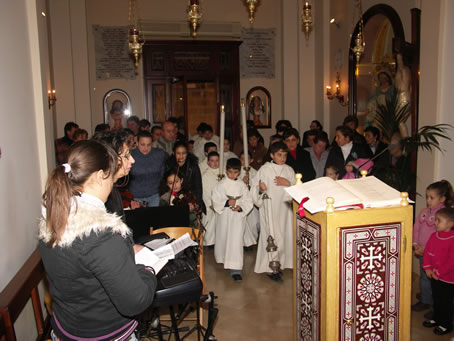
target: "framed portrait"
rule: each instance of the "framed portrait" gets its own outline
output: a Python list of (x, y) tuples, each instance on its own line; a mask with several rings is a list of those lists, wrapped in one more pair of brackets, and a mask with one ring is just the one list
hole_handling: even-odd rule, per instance
[(259, 86), (252, 88), (248, 91), (246, 99), (247, 111), (247, 119), (253, 121), (256, 128), (271, 128), (271, 97), (269, 91), (263, 87)]
[(111, 128), (116, 130), (127, 127), (127, 120), (131, 115), (131, 101), (129, 96), (124, 90), (118, 89), (112, 89), (105, 94), (103, 98), (104, 122), (108, 124)]

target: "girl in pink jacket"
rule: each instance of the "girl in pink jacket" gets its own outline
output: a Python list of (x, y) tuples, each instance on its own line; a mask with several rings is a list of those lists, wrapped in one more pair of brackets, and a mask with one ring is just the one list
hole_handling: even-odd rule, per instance
[(432, 283), (433, 309), (433, 318), (423, 322), (423, 326), (428, 328), (435, 327), (433, 331), (436, 335), (444, 335), (448, 333), (452, 330), (453, 307), (454, 291), (454, 208), (443, 208), (438, 211), (436, 215), (436, 232), (431, 235), (425, 247), (423, 267), (428, 278), (430, 278)]
[(423, 209), (418, 216), (415, 222), (413, 230), (413, 247), (416, 256), (420, 258), (420, 288), (421, 296), (420, 301), (411, 307), (413, 311), (422, 311), (430, 309), (432, 305), (432, 298), (431, 281), (427, 277), (424, 270), (422, 269), (424, 250), (426, 244), (430, 237), (435, 231), (435, 215), (437, 211), (446, 206), (448, 207), (452, 205), (454, 197), (451, 184), (445, 180), (441, 180), (428, 186), (426, 190), (426, 204), (427, 208)]

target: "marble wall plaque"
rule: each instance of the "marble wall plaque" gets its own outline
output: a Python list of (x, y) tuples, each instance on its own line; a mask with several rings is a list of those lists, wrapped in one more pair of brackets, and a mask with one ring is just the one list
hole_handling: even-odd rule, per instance
[(135, 66), (129, 54), (128, 39), (128, 28), (125, 26), (105, 26), (93, 25), (93, 30), (95, 46), (96, 70), (96, 80), (121, 79), (135, 79)]
[(243, 42), (240, 46), (240, 72), (242, 78), (275, 78), (275, 39), (276, 29), (258, 29), (254, 28), (250, 29), (242, 28), (242, 38)]

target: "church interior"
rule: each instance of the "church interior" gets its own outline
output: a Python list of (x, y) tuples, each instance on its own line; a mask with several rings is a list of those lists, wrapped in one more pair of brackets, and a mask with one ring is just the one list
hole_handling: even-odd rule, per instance
[[(289, 120), (298, 131), (306, 131), (313, 120), (321, 121), (331, 139), (346, 115), (356, 115), (364, 122), (368, 95), (366, 89), (372, 88), (381, 67), (396, 71), (395, 50), (399, 50), (412, 61), (411, 116), (406, 125), (411, 133), (426, 125), (454, 124), (454, 101), (449, 83), (454, 77), (454, 65), (449, 61), (454, 51), (454, 23), (449, 18), (454, 12), (454, 1), (443, 0), (308, 0), (312, 10), (310, 31), (305, 32), (302, 17), (305, 0), (259, 0), (251, 23), (246, 0), (200, 0), (202, 15), (196, 36), (191, 36), (186, 0), (16, 0), (3, 3), (0, 23), (3, 48), (0, 54), (2, 116), (5, 121), (0, 127), (0, 186), (3, 190), (0, 203), (0, 291), (4, 288), (36, 248), (38, 221), (41, 215), (41, 198), (48, 173), (56, 166), (54, 140), (63, 136), (65, 123), (72, 121), (92, 134), (96, 125), (108, 120), (105, 102), (106, 94), (113, 90), (123, 90), (129, 97), (131, 114), (158, 123), (162, 117), (186, 115), (177, 102), (184, 98), (197, 114), (186, 120), (186, 127), (194, 134), (197, 120), (208, 119), (218, 133), (220, 105), (227, 103), (226, 133), (235, 138), (239, 134), (240, 104), (253, 88), (265, 89), (270, 97), (267, 121), (259, 131), (267, 142), (273, 133), (277, 120)], [(213, 260), (212, 251), (207, 251), (207, 284), (212, 283), (220, 304), (220, 317), (214, 333), (221, 340), (289, 340), (293, 338), (292, 311), (292, 272), (286, 269), (283, 283), (266, 282), (252, 271), (253, 255), (245, 254), (245, 279), (242, 284), (234, 283)], [(454, 180), (454, 143), (443, 138), (440, 142), (441, 150), (419, 151), (415, 162), (416, 184), (415, 213), (425, 207), (424, 193), (427, 185), (441, 179)], [(99, 33), (106, 27), (126, 28), (132, 23), (140, 23), (145, 43), (137, 66), (130, 60), (116, 70), (101, 61), (100, 54), (107, 60), (109, 55), (98, 51), (109, 44), (109, 37)], [(198, 66), (206, 62), (206, 51), (222, 52), (216, 74), (193, 70), (170, 74), (160, 63), (166, 63), (165, 54), (169, 51), (181, 56), (181, 65), (185, 65), (184, 55), (197, 54)], [(35, 339), (33, 311), (29, 304), (15, 324), (19, 340)], [(422, 327), (423, 313), (412, 313), (411, 340), (436, 339), (449, 340), (453, 334), (437, 337)], [(360, 26), (363, 31), (367, 62), (356, 62), (352, 49)], [(244, 65), (253, 57), (254, 43), (258, 41), (267, 58), (248, 64), (254, 71)], [(210, 96), (208, 102), (216, 110), (206, 113), (198, 102), (199, 96)], [(414, 259), (412, 289), (418, 290), (418, 267)], [(161, 89), (166, 94), (162, 103), (155, 101)], [(223, 61), (235, 70), (222, 73)], [(248, 46), (242, 39), (249, 34)], [(250, 31), (261, 34), (251, 37)], [(454, 136), (452, 128), (447, 135)]]

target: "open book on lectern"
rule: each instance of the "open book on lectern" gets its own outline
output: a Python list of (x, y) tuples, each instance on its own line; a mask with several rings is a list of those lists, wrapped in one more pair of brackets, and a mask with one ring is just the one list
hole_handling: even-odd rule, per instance
[(401, 201), (400, 192), (373, 176), (369, 176), (364, 178), (352, 179), (345, 179), (336, 181), (328, 177), (322, 177), (305, 183), (287, 187), (286, 190), (289, 194), (296, 202), (300, 203), (303, 199), (308, 198), (303, 207), (312, 214), (326, 210), (326, 198), (330, 197), (334, 198), (334, 209), (341, 210), (359, 208), (376, 208), (392, 206), (399, 206)]

